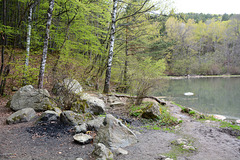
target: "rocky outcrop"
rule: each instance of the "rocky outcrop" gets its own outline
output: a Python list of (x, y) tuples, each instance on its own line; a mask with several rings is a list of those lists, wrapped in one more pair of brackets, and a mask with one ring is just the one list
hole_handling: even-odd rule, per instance
[(122, 123), (121, 121), (117, 119), (113, 116), (111, 114), (107, 114), (104, 120), (104, 126), (100, 127), (100, 128), (96, 137), (96, 142), (102, 143), (108, 147), (112, 150), (118, 149), (118, 148), (122, 147), (126, 147), (131, 145), (137, 143), (137, 138), (135, 134), (123, 124)]
[(30, 84), (19, 89), (13, 96), (11, 101), (10, 108), (15, 111), (22, 110), (20, 109), (27, 108), (32, 108), (36, 111), (43, 111), (47, 110), (56, 106), (56, 105), (53, 101), (49, 99), (50, 96), (47, 90), (45, 89), (36, 89), (32, 86)]
[(146, 108), (142, 109), (143, 110), (142, 117), (148, 119), (158, 119), (158, 117), (159, 117), (161, 113), (160, 114), (160, 109), (159, 105), (155, 103), (153, 103), (149, 104)]
[(83, 90), (82, 87), (78, 81), (74, 79), (64, 79), (62, 83), (56, 83), (53, 88), (52, 90), (55, 95), (62, 95), (60, 96), (71, 94), (79, 95), (81, 94)]
[(87, 134), (80, 133), (73, 136), (73, 137), (75, 141), (81, 144), (87, 144), (92, 142), (93, 141), (93, 137)]
[(90, 95), (86, 93), (84, 93), (81, 97), (81, 99), (86, 101), (89, 107), (89, 110), (91, 113), (96, 115), (105, 114), (105, 109), (106, 107), (104, 101), (96, 97)]
[(65, 124), (71, 125), (73, 126), (80, 125), (91, 119), (92, 118), (85, 115), (76, 113), (72, 111), (63, 111), (60, 116), (60, 120)]
[(113, 158), (113, 154), (110, 149), (108, 149), (105, 145), (101, 143), (97, 143), (96, 145), (95, 143), (95, 148), (92, 154), (93, 156), (93, 158), (94, 156), (96, 160), (112, 160)]
[(6, 121), (8, 125), (9, 124), (12, 124), (24, 122), (27, 122), (34, 118), (36, 115), (36, 111), (35, 113), (34, 109), (30, 108), (26, 108), (22, 109), (14, 113), (8, 117)]

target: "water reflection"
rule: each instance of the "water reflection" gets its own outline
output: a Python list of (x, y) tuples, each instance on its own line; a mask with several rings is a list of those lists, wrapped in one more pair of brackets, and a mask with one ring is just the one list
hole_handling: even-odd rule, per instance
[[(219, 114), (224, 115), (230, 117), (240, 118), (240, 78), (201, 78), (197, 79), (187, 79), (169, 80), (169, 81), (163, 90), (155, 90), (153, 93), (154, 96), (166, 96), (168, 100), (171, 100), (182, 105), (193, 108), (199, 111), (204, 113)], [(195, 94), (191, 96), (186, 96), (183, 94), (187, 92), (191, 92)]]

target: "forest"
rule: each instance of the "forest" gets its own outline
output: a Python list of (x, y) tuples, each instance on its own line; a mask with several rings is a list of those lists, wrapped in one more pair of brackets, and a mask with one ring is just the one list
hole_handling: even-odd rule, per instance
[(162, 0), (157, 3), (149, 0), (83, 0), (1, 0), (0, 5), (2, 9), (0, 26), (1, 38), (0, 95), (3, 95), (14, 89), (27, 84), (45, 88), (52, 86), (55, 81), (60, 81), (67, 77), (74, 78), (95, 89), (107, 93), (113, 90), (126, 93), (133, 89), (142, 94), (153, 85), (153, 79), (158, 79), (162, 76), (205, 75), (240, 74), (240, 34), (240, 15), (229, 14), (219, 15), (188, 13), (175, 13), (170, 1)]

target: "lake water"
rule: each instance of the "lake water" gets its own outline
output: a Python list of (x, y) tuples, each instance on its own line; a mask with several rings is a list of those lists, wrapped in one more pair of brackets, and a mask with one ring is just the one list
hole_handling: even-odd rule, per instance
[[(192, 108), (197, 110), (203, 113), (224, 115), (229, 118), (236, 118), (240, 119), (240, 78), (192, 78), (190, 79), (186, 79), (170, 80), (166, 83), (169, 84), (163, 88), (165, 89), (161, 91), (160, 90), (153, 92), (154, 96), (166, 96), (166, 99), (173, 101), (184, 106)], [(187, 92), (191, 92), (195, 94), (192, 96), (186, 96), (183, 94)]]

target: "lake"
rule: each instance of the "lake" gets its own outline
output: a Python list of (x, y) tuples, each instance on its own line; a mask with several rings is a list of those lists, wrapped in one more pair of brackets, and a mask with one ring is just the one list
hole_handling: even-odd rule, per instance
[[(218, 114), (223, 115), (229, 118), (234, 118), (240, 119), (240, 78), (191, 78), (189, 79), (178, 79), (168, 80), (167, 85), (164, 85), (164, 88), (160, 90), (156, 90), (153, 94), (155, 96), (165, 96), (167, 100), (173, 101), (184, 106), (192, 108), (203, 113), (212, 114)], [(195, 94), (192, 96), (186, 96), (183, 94), (187, 92), (191, 92)]]

